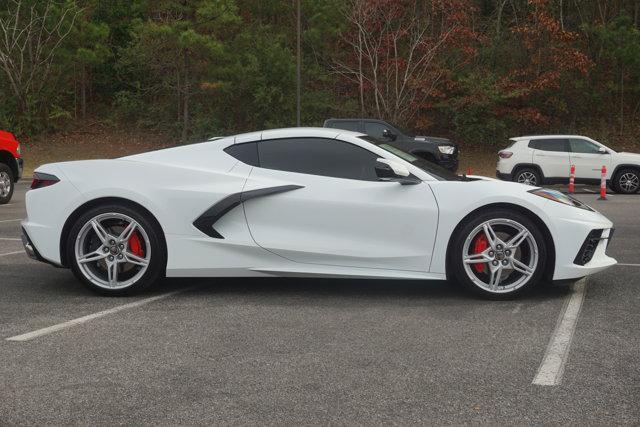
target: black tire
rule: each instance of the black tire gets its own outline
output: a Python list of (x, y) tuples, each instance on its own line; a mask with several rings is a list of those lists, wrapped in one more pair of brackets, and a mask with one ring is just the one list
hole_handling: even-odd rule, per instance
[(542, 177), (540, 173), (536, 168), (526, 167), (522, 167), (517, 170), (513, 175), (513, 181), (522, 183), (533, 186), (538, 186), (542, 185)]
[[(640, 188), (640, 173), (638, 169), (632, 168), (623, 168), (617, 171), (611, 183), (611, 187), (616, 193), (625, 194), (632, 194), (637, 193)], [(635, 183), (635, 187), (629, 185), (629, 179), (632, 179)]]
[[(109, 204), (90, 209), (81, 215), (72, 226), (66, 241), (66, 258), (70, 267), (77, 279), (90, 289), (103, 295), (112, 296), (119, 296), (135, 294), (149, 287), (163, 278), (166, 270), (166, 246), (163, 233), (159, 225), (148, 214), (139, 209), (120, 204)], [(75, 249), (75, 244), (79, 234), (85, 225), (98, 215), (112, 213), (125, 215), (135, 220), (148, 236), (151, 252), (150, 259), (146, 270), (143, 275), (130, 285), (121, 289), (109, 289), (94, 283), (83, 273), (76, 258)]]
[[(14, 190), (14, 180), (13, 173), (9, 166), (3, 163), (0, 163), (0, 179), (8, 178), (8, 186), (9, 184), (8, 192), (0, 190), (0, 205), (9, 203), (12, 197)], [(4, 189), (5, 188), (3, 184)]]
[[(505, 209), (491, 209), (467, 220), (459, 226), (452, 239), (448, 261), (448, 276), (476, 294), (484, 298), (498, 300), (512, 299), (529, 291), (539, 283), (544, 274), (546, 266), (547, 249), (544, 237), (538, 226), (528, 217), (516, 211)], [(501, 219), (514, 221), (528, 230), (536, 245), (538, 259), (533, 272), (525, 283), (519, 287), (507, 292), (495, 292), (482, 288), (472, 280), (465, 268), (465, 264), (463, 260), (465, 242), (471, 233), (477, 233), (476, 228), (487, 221)], [(489, 268), (488, 263), (485, 268)]]

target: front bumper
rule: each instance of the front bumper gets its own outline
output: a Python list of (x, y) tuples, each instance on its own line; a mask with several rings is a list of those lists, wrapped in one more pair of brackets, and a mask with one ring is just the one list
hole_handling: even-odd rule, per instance
[(440, 159), (438, 159), (438, 164), (442, 167), (451, 171), (455, 173), (456, 172), (458, 168), (459, 162), (457, 157), (442, 155)]
[(24, 164), (24, 160), (21, 158), (16, 158), (17, 168), (18, 174), (16, 178), (16, 182), (17, 181), (21, 178), (23, 174)]
[(503, 173), (498, 170), (496, 172), (496, 177), (501, 180), (506, 181), (512, 181), (513, 178), (511, 173)]
[(562, 251), (557, 254), (557, 264), (555, 268), (554, 280), (563, 280), (579, 278), (599, 272), (608, 268), (616, 264), (616, 260), (605, 253), (613, 233), (613, 228), (598, 228), (586, 229), (579, 233), (575, 233), (576, 236), (585, 236), (577, 242), (580, 247), (573, 247), (568, 251)]

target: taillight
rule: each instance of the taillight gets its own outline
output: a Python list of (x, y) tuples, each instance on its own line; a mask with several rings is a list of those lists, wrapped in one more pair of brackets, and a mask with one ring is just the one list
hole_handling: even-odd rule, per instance
[(499, 151), (498, 155), (499, 155), (500, 158), (508, 159), (508, 158), (512, 157), (513, 153), (508, 151)]
[(33, 180), (31, 185), (31, 189), (36, 189), (45, 187), (50, 186), (56, 184), (59, 180), (56, 176), (49, 174), (38, 172), (33, 173)]

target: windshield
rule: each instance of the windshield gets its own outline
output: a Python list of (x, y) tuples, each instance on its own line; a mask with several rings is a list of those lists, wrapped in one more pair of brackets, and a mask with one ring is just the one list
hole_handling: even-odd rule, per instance
[(359, 137), (397, 156), (428, 173), (436, 179), (446, 181), (459, 181), (464, 180), (464, 178), (440, 166), (426, 160), (418, 157), (401, 149), (387, 141), (381, 141), (369, 136)]

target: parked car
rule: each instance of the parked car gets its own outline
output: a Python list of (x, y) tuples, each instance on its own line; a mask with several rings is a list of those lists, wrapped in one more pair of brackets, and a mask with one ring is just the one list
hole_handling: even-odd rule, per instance
[(571, 165), (575, 165), (575, 183), (595, 184), (600, 183), (602, 166), (606, 166), (606, 175), (607, 183), (613, 191), (626, 194), (635, 193), (640, 189), (640, 154), (622, 152), (618, 152), (588, 137), (576, 135), (542, 135), (511, 138), (511, 145), (498, 152), (497, 177), (504, 180), (510, 180), (534, 186), (545, 184), (568, 183)]
[(25, 250), (35, 259), (71, 269), (79, 280), (92, 289), (105, 294), (130, 293), (151, 285), (161, 276), (180, 277), (324, 277), (432, 280), (454, 280), (477, 292), (494, 298), (516, 295), (544, 280), (566, 281), (580, 278), (616, 264), (605, 252), (614, 225), (597, 211), (559, 192), (486, 178), (458, 176), (383, 141), (359, 133), (323, 128), (295, 128), (263, 131), (112, 160), (92, 160), (49, 164), (37, 168), (26, 202), (27, 219), (22, 222)]
[(13, 194), (14, 188), (14, 183), (21, 178), (23, 167), (23, 160), (21, 156), (21, 146), (12, 133), (0, 130), (0, 205), (9, 203)]
[(324, 127), (348, 130), (363, 133), (383, 141), (393, 141), (394, 145), (405, 151), (425, 160), (429, 161), (454, 172), (457, 170), (459, 150), (457, 144), (445, 138), (426, 136), (415, 136), (403, 130), (399, 127), (383, 120), (371, 119), (332, 119), (324, 121)]

